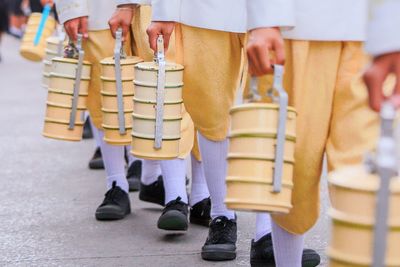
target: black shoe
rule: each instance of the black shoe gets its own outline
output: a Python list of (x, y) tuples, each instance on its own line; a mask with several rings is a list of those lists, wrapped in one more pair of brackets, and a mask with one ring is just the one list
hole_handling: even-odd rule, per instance
[(204, 260), (219, 261), (232, 260), (236, 258), (237, 225), (235, 219), (230, 220), (224, 216), (220, 216), (212, 220), (209, 227), (210, 227), (208, 236), (206, 241), (202, 249), (201, 255)]
[(211, 213), (211, 202), (210, 197), (208, 197), (197, 203), (190, 209), (190, 223), (204, 226), (209, 227), (211, 220), (210, 211)]
[(188, 205), (181, 201), (180, 196), (175, 200), (171, 201), (167, 203), (158, 221), (157, 227), (160, 229), (171, 231), (186, 231), (188, 227), (188, 217), (187, 219), (188, 211)]
[(142, 161), (138, 160), (135, 160), (129, 167), (127, 173), (127, 177), (126, 175), (129, 185), (129, 191), (132, 192), (139, 191), (140, 185), (140, 180), (142, 172)]
[(89, 165), (89, 169), (104, 169), (104, 163), (102, 157), (101, 149), (98, 147), (97, 147), (93, 156), (89, 162), (88, 167)]
[[(275, 267), (275, 261), (274, 256), (272, 239), (271, 234), (267, 234), (256, 242), (252, 240), (250, 256), (250, 262), (252, 267)], [(311, 249), (306, 249), (303, 251), (302, 262), (302, 267), (314, 267), (320, 264), (321, 259), (317, 252)]]
[(82, 138), (85, 139), (91, 139), (93, 138), (93, 134), (90, 123), (90, 118), (88, 117), (85, 122), (84, 125), (83, 129), (83, 133)]
[(163, 206), (165, 205), (165, 193), (162, 176), (160, 174), (157, 181), (149, 185), (145, 185), (142, 183), (140, 183), (140, 186), (139, 199), (143, 201), (157, 204)]
[(97, 220), (117, 220), (122, 219), (131, 212), (129, 195), (118, 186), (116, 186), (116, 182), (113, 182), (112, 188), (106, 192), (105, 197), (102, 204), (97, 208), (95, 215)]

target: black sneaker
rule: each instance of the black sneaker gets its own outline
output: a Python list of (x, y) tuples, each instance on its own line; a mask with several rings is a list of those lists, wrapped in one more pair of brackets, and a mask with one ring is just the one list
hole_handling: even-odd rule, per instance
[(91, 139), (93, 138), (93, 134), (92, 129), (90, 123), (90, 118), (88, 117), (85, 122), (84, 124), (82, 138), (85, 139)]
[(211, 213), (211, 202), (210, 197), (208, 197), (197, 203), (190, 209), (190, 223), (204, 226), (209, 227), (211, 220), (210, 211)]
[(175, 200), (171, 201), (167, 203), (158, 221), (157, 227), (160, 229), (171, 231), (186, 231), (188, 227), (188, 217), (187, 219), (188, 211), (188, 205), (181, 201), (181, 197), (179, 197)]
[[(250, 256), (250, 262), (252, 267), (275, 267), (275, 261), (274, 256), (272, 239), (271, 234), (267, 234), (256, 242), (252, 240)], [(320, 265), (321, 259), (317, 252), (311, 249), (306, 249), (303, 251), (302, 262), (302, 267), (314, 267)]]
[(230, 220), (224, 216), (219, 216), (211, 221), (210, 226), (209, 233), (206, 241), (202, 249), (201, 255), (204, 260), (219, 261), (232, 260), (236, 258), (237, 225), (235, 218)]
[(165, 205), (165, 191), (163, 183), (163, 179), (161, 175), (160, 174), (157, 181), (149, 185), (145, 185), (142, 183), (140, 183), (139, 199), (143, 201), (152, 203), (157, 204), (163, 206)]
[(104, 163), (102, 157), (102, 155), (100, 147), (97, 147), (95, 151), (93, 156), (89, 162), (88, 166), (90, 170), (91, 169), (104, 169)]
[(129, 191), (132, 192), (139, 191), (140, 185), (140, 181), (142, 170), (142, 161), (138, 160), (132, 162), (127, 171), (127, 177), (126, 175), (129, 185)]
[(113, 182), (112, 188), (106, 192), (105, 197), (102, 204), (97, 208), (95, 215), (97, 220), (117, 220), (122, 219), (131, 212), (129, 195), (118, 186), (116, 186), (116, 182)]

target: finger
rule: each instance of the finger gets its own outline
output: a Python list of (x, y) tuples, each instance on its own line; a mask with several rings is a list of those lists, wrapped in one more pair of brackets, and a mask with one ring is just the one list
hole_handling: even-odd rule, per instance
[(379, 111), (383, 102), (385, 98), (383, 92), (383, 83), (385, 79), (386, 76), (384, 72), (383, 72), (379, 69), (374, 67), (370, 67), (365, 73), (363, 77), (365, 83), (368, 89), (369, 95), (369, 102), (372, 109), (376, 111)]
[(157, 50), (157, 38), (159, 34), (159, 32), (152, 27), (151, 26), (146, 30), (149, 40), (150, 47), (155, 53)]
[(272, 67), (269, 53), (270, 49), (269, 47), (265, 45), (260, 45), (262, 46), (257, 46), (257, 49), (255, 50), (259, 66), (260, 66), (260, 70), (262, 75), (269, 74), (267, 73), (272, 73), (273, 70)]
[(254, 44), (249, 44), (248, 49), (247, 47), (247, 52), (249, 63), (249, 69), (250, 73), (254, 76), (259, 76), (261, 71), (259, 70), (261, 69), (259, 63), (257, 59), (257, 54), (256, 56), (255, 49), (256, 49)]
[(171, 37), (171, 33), (163, 33), (164, 43), (164, 49), (166, 53), (167, 49), (168, 51), (170, 39)]
[(274, 64), (284, 65), (285, 63), (285, 54), (284, 43), (276, 40), (274, 48), (275, 54), (275, 60)]
[(84, 39), (87, 39), (88, 37), (88, 21), (87, 17), (82, 17), (80, 21), (79, 30), (81, 34), (82, 34)]
[(111, 34), (115, 40), (116, 37), (115, 34), (118, 27), (118, 24), (117, 19), (113, 18), (111, 18), (108, 23), (109, 25), (110, 30)]
[(122, 40), (125, 41), (129, 32), (130, 28), (130, 25), (122, 24)]

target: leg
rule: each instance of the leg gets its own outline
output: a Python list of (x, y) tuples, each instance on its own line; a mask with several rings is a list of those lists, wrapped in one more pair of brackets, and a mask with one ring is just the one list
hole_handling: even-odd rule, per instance
[(211, 220), (211, 214), (210, 216), (211, 209), (211, 205), (210, 196), (207, 185), (204, 172), (203, 163), (197, 160), (195, 156), (191, 154), (192, 177), (190, 198), (189, 201), (191, 207), (190, 214), (190, 222), (196, 224), (202, 225), (208, 227)]
[(139, 196), (140, 200), (148, 202), (157, 204), (163, 206), (165, 205), (165, 195), (164, 184), (163, 179), (161, 175), (160, 161), (156, 160), (143, 160), (142, 168), (142, 172)]

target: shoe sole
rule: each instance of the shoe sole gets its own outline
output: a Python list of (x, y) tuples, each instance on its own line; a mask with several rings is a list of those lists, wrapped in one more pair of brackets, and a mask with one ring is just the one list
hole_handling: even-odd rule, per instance
[(151, 203), (159, 205), (164, 207), (165, 206), (164, 203), (160, 203), (162, 202), (158, 199), (154, 197), (149, 197), (143, 194), (140, 194), (139, 192), (139, 199), (142, 201)]
[(180, 212), (176, 210), (171, 210), (161, 215), (161, 216), (158, 221), (157, 226), (160, 229), (170, 231), (186, 231), (188, 228), (188, 221), (186, 216)]
[(212, 261), (223, 261), (234, 260), (236, 257), (236, 247), (233, 245), (229, 244), (216, 244), (214, 245), (207, 245), (203, 246), (201, 254), (201, 256), (203, 260)]
[[(319, 265), (321, 261), (320, 257), (315, 251), (307, 249), (305, 249), (303, 253), (302, 263), (302, 267), (315, 267)], [(275, 267), (276, 265), (274, 260), (258, 259), (251, 259), (250, 261), (251, 267)]]
[(120, 211), (113, 208), (109, 208), (105, 207), (107, 208), (103, 208), (99, 211), (96, 211), (95, 216), (97, 220), (101, 221), (120, 220), (124, 218), (125, 218), (125, 216), (131, 213), (130, 207), (125, 213)]

